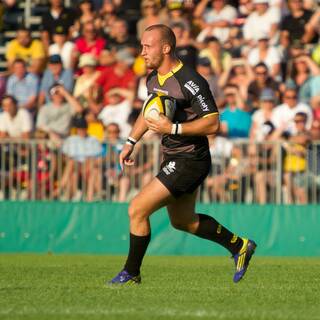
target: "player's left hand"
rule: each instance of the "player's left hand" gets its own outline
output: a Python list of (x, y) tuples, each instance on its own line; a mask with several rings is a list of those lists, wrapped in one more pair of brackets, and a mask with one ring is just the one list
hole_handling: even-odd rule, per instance
[(172, 123), (167, 117), (160, 113), (158, 121), (150, 118), (145, 120), (149, 129), (157, 133), (164, 134), (169, 134), (171, 133)]

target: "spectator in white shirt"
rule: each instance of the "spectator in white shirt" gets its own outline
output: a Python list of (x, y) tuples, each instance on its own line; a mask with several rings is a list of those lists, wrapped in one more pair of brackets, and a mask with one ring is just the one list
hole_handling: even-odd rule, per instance
[(128, 118), (132, 110), (133, 96), (131, 91), (127, 89), (119, 88), (114, 88), (108, 91), (108, 96), (109, 104), (104, 107), (98, 117), (102, 122), (106, 126), (111, 123), (116, 123), (120, 128), (120, 137), (125, 139), (129, 135), (131, 128), (128, 122)]
[(31, 117), (29, 113), (26, 109), (22, 108), (18, 108), (16, 99), (13, 96), (7, 95), (2, 98), (2, 107), (3, 111), (0, 115), (0, 138), (16, 138), (29, 139), (31, 134), (32, 128), (32, 121)]
[(283, 103), (275, 108), (272, 113), (271, 120), (275, 126), (277, 130), (282, 132), (286, 132), (290, 134), (295, 134), (295, 128), (294, 119), (295, 115), (299, 112), (304, 112), (307, 116), (306, 127), (308, 130), (311, 128), (313, 117), (311, 108), (306, 104), (299, 102), (297, 98), (297, 92), (296, 88), (292, 87), (287, 87), (284, 93)]
[(277, 79), (280, 75), (280, 65), (281, 59), (280, 55), (278, 51), (275, 47), (269, 45), (269, 37), (267, 33), (260, 35), (257, 40), (259, 44), (255, 48), (251, 49), (248, 54), (248, 61), (251, 66), (256, 66), (258, 63), (263, 62), (265, 63), (269, 70), (269, 73), (272, 78)]
[(243, 34), (246, 41), (250, 46), (254, 46), (261, 35), (267, 33), (272, 44), (273, 44), (277, 41), (278, 33), (278, 26), (280, 21), (280, 17), (279, 10), (273, 7), (269, 7), (269, 0), (252, 0), (255, 6), (255, 10), (250, 14), (245, 23), (243, 27)]
[(56, 55), (60, 55), (62, 60), (64, 69), (71, 69), (74, 67), (72, 64), (71, 58), (74, 47), (75, 46), (73, 42), (69, 41), (68, 40), (67, 36), (68, 32), (63, 26), (57, 26), (54, 31), (53, 36), (53, 42), (49, 47), (49, 56)]
[[(223, 43), (228, 40), (229, 36), (230, 28), (233, 24), (237, 16), (237, 12), (235, 8), (230, 5), (226, 4), (226, 0), (201, 0), (197, 6), (194, 13), (195, 18), (199, 19), (200, 27), (201, 25), (202, 30), (198, 36), (196, 41), (203, 42), (208, 36), (214, 36), (218, 38), (221, 43)], [(207, 4), (211, 1), (211, 8), (207, 9)]]

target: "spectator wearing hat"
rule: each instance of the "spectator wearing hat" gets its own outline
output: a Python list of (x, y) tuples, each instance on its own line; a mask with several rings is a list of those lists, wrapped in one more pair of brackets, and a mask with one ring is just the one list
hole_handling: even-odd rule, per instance
[[(226, 4), (226, 0), (201, 0), (196, 7), (194, 12), (194, 16), (198, 21), (200, 25), (202, 30), (198, 36), (196, 41), (203, 42), (208, 36), (214, 36), (219, 39), (220, 42), (223, 43), (228, 40), (230, 31), (230, 27), (232, 27), (233, 23), (237, 16), (237, 12), (235, 8), (230, 5)], [(207, 6), (210, 2), (211, 7), (207, 8)]]
[(100, 91), (103, 95), (102, 99), (104, 106), (109, 104), (108, 91), (113, 88), (120, 88), (127, 89), (134, 94), (136, 91), (136, 77), (132, 69), (132, 66), (134, 62), (134, 58), (128, 50), (123, 49), (116, 52), (116, 63), (110, 66), (106, 67), (102, 71), (100, 76), (97, 81), (95, 89)]
[(307, 43), (311, 40), (316, 41), (316, 37), (310, 37), (315, 39), (308, 39), (310, 38), (308, 34), (306, 26), (310, 20), (312, 16), (313, 12), (304, 8), (303, 4), (303, 0), (288, 0), (288, 4), (289, 14), (283, 17), (281, 23), (280, 28), (281, 32), (281, 36), (288, 36), (291, 44), (297, 41), (302, 41), (303, 43)]
[(50, 102), (41, 107), (38, 114), (36, 126), (37, 130), (36, 135), (38, 137), (49, 137), (55, 144), (59, 146), (64, 138), (68, 135), (71, 121), (72, 117), (77, 113), (83, 113), (83, 108), (79, 102), (61, 85), (56, 85), (56, 84), (51, 87), (49, 91), (50, 95)]
[(294, 117), (298, 112), (302, 112), (306, 114), (306, 128), (309, 130), (311, 127), (313, 116), (311, 108), (309, 105), (299, 102), (296, 87), (286, 87), (283, 96), (283, 103), (279, 105), (273, 110), (271, 120), (275, 126), (278, 131), (287, 133), (291, 134), (295, 134), (295, 130), (296, 128), (294, 124)]
[(171, 25), (171, 27), (176, 37), (176, 56), (185, 64), (194, 67), (196, 66), (196, 62), (198, 53), (198, 51), (195, 45), (194, 46), (194, 42), (190, 36), (190, 31), (186, 30), (183, 25), (182, 23), (175, 23)]
[(277, 8), (269, 7), (269, 0), (253, 0), (254, 6), (254, 10), (248, 17), (245, 22), (243, 26), (243, 35), (245, 40), (251, 47), (255, 46), (259, 37), (263, 34), (268, 34), (269, 39), (271, 44), (275, 44), (277, 42), (278, 34), (278, 26), (280, 22), (280, 14)]
[(210, 60), (206, 57), (199, 57), (197, 60), (196, 69), (199, 74), (206, 79), (209, 85), (210, 90), (212, 93), (215, 99), (217, 105), (219, 110), (223, 105), (224, 101), (224, 97), (223, 92), (218, 85), (218, 77), (213, 73)]
[(50, 6), (49, 10), (42, 15), (42, 26), (43, 30), (41, 34), (42, 41), (47, 49), (48, 48), (51, 40), (52, 35), (54, 34), (55, 30), (58, 26), (63, 26), (67, 33), (69, 33), (69, 29), (74, 23), (76, 17), (75, 12), (72, 8), (66, 8), (64, 5), (64, 1), (60, 0), (50, 0)]
[(73, 73), (71, 69), (65, 69), (63, 66), (61, 56), (57, 54), (50, 56), (48, 62), (48, 66), (44, 73), (41, 83), (40, 89), (39, 100), (39, 104), (41, 107), (44, 103), (48, 103), (50, 100), (50, 96), (49, 91), (51, 87), (55, 84), (59, 84), (63, 86), (67, 91), (72, 92), (73, 87), (74, 83), (73, 77)]
[(219, 40), (215, 37), (211, 36), (211, 37), (206, 38), (205, 42), (206, 46), (206, 48), (201, 50), (199, 54), (200, 57), (206, 57), (210, 60), (212, 69), (216, 75), (221, 75), (223, 71), (225, 71), (231, 64), (231, 55), (225, 50), (222, 47)]
[(86, 109), (92, 102), (96, 102), (97, 97), (94, 93), (94, 86), (101, 73), (101, 72), (96, 70), (97, 61), (93, 55), (89, 53), (87, 53), (80, 56), (79, 65), (78, 65), (82, 70), (82, 74), (77, 78), (74, 89), (73, 94), (81, 103)]
[(13, 96), (9, 95), (5, 95), (2, 99), (1, 103), (1, 107), (3, 111), (0, 115), (0, 138), (7, 138), (26, 139), (30, 139), (33, 126), (31, 117), (29, 112), (23, 108), (19, 108), (17, 104), (17, 100)]
[(136, 26), (137, 30), (137, 38), (140, 39), (142, 34), (146, 28), (152, 25), (157, 24), (165, 23), (166, 21), (159, 14), (160, 7), (159, 6), (158, 2), (154, 0), (145, 0), (141, 1), (141, 12), (142, 16), (138, 21)]
[(66, 138), (62, 146), (62, 152), (67, 158), (66, 165), (59, 186), (59, 193), (65, 193), (64, 199), (81, 200), (77, 198), (82, 195), (77, 192), (80, 184), (82, 190), (85, 194), (84, 199), (92, 202), (96, 185), (95, 182), (99, 181), (99, 170), (97, 158), (101, 155), (102, 149), (100, 142), (95, 137), (88, 136), (87, 132), (88, 124), (84, 118), (76, 118), (71, 125), (76, 129), (76, 133)]
[(184, 6), (184, 1), (182, 0), (168, 0), (166, 4), (166, 7), (168, 11), (168, 17), (169, 27), (171, 27), (171, 29), (174, 24), (178, 23), (182, 24), (184, 30), (191, 32), (190, 31), (191, 27), (188, 19), (185, 13)]
[(73, 49), (74, 51), (74, 44), (73, 42), (68, 40), (68, 36), (67, 31), (64, 26), (58, 26), (54, 29), (52, 37), (53, 42), (49, 47), (49, 56), (56, 55), (60, 55), (61, 57), (64, 69), (73, 69), (75, 66), (72, 65), (72, 58), (71, 60)]
[(44, 48), (42, 44), (39, 40), (32, 39), (31, 35), (30, 30), (23, 27), (19, 27), (17, 31), (16, 38), (12, 40), (8, 43), (5, 56), (7, 61), (7, 65), (9, 72), (12, 71), (12, 65), (16, 59), (21, 59), (25, 61), (28, 67), (29, 71), (36, 74), (40, 74), (42, 72), (46, 56)]
[(24, 108), (32, 112), (35, 110), (38, 94), (39, 80), (38, 76), (32, 73), (28, 73), (27, 70), (25, 61), (21, 59), (16, 59), (13, 63), (12, 68), (13, 72), (11, 76), (9, 76), (7, 83), (6, 93), (13, 96), (17, 100), (19, 108)]
[(257, 46), (251, 49), (248, 54), (248, 61), (251, 66), (255, 66), (260, 62), (264, 62), (268, 68), (270, 76), (274, 79), (278, 79), (279, 81), (280, 75), (280, 66), (281, 58), (278, 50), (274, 47), (269, 45), (269, 35), (266, 33), (261, 33), (257, 39)]

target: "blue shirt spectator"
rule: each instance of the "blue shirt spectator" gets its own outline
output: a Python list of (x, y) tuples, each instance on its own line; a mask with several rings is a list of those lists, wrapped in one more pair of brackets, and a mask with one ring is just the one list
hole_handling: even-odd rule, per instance
[(251, 126), (251, 114), (245, 110), (246, 106), (243, 101), (240, 95), (238, 87), (234, 85), (230, 84), (225, 87), (224, 91), (224, 95), (226, 100), (226, 106), (222, 113), (220, 117), (221, 123), (221, 132), (229, 138), (248, 138)]
[(222, 113), (220, 118), (221, 122), (225, 122), (227, 126), (228, 133), (228, 137), (231, 138), (248, 138), (251, 125), (251, 117), (250, 113), (247, 112), (239, 109), (231, 109), (230, 107), (226, 107), (224, 111)]
[(77, 132), (76, 134), (68, 137), (64, 142), (62, 146), (62, 152), (70, 158), (78, 162), (83, 163), (90, 158), (99, 157), (102, 152), (102, 147), (99, 141), (94, 137), (87, 135), (87, 123), (85, 119), (81, 118), (75, 118), (73, 123), (73, 127), (75, 127)]
[(13, 73), (8, 79), (6, 92), (17, 100), (19, 106), (30, 110), (34, 109), (36, 105), (37, 97), (39, 86), (39, 79), (36, 75), (31, 73), (27, 73), (26, 68), (25, 61), (18, 59), (13, 63)]
[(311, 98), (315, 96), (316, 96), (320, 95), (320, 76), (316, 76), (311, 78), (310, 83)]
[(73, 74), (72, 70), (63, 68), (62, 61), (60, 55), (53, 55), (49, 57), (48, 67), (45, 71), (41, 82), (39, 98), (39, 104), (41, 105), (50, 101), (50, 97), (49, 90), (54, 84), (61, 84), (68, 92), (72, 92), (74, 83)]

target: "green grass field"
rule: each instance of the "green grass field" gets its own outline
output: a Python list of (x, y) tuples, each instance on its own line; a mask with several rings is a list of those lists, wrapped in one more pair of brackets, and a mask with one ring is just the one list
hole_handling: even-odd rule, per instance
[(124, 258), (111, 256), (73, 256), (37, 255), (0, 255), (0, 319), (33, 319), (123, 319), (127, 320), (186, 319), (207, 319), (254, 320), (265, 319), (276, 320), (289, 319), (304, 320), (320, 319), (320, 259), (284, 258), (260, 258), (254, 257), (245, 279), (237, 285), (232, 283), (233, 267), (231, 259), (224, 257), (146, 257), (143, 272), (143, 284), (139, 286), (112, 288), (104, 286), (104, 282), (114, 276), (123, 264)]

